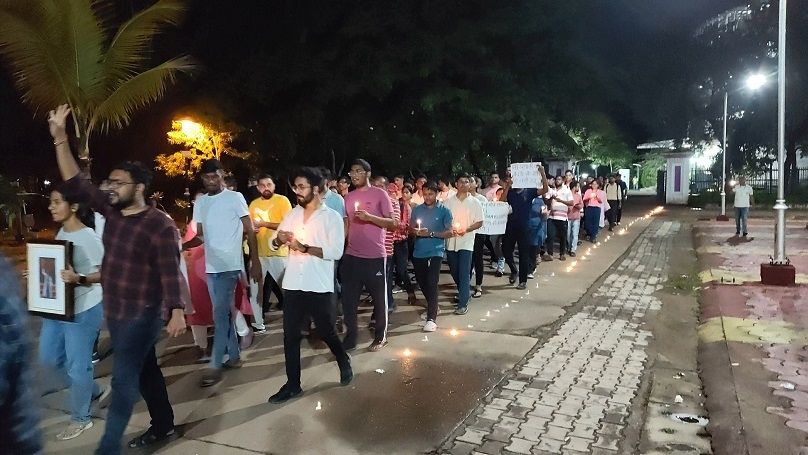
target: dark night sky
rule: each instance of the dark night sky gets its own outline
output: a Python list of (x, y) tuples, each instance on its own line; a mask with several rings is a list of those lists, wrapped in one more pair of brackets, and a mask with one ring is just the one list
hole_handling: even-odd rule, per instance
[[(591, 5), (581, 19), (582, 47), (588, 58), (599, 65), (616, 89), (617, 96), (629, 96), (630, 88), (637, 86), (642, 87), (634, 96), (652, 99), (654, 88), (654, 80), (643, 80), (643, 66), (654, 65), (664, 67), (671, 55), (676, 53), (677, 40), (691, 35), (701, 22), (720, 12), (745, 3), (737, 0), (585, 0)], [(249, 43), (259, 44), (264, 33), (261, 18), (273, 13), (270, 0), (241, 0), (237, 3), (214, 0), (197, 0), (184, 27), (169, 34), (173, 55), (188, 50), (176, 47), (186, 46), (202, 50), (201, 59), (221, 59), (221, 68), (226, 68), (228, 59), (237, 59), (238, 55), (233, 52)], [(31, 111), (19, 103), (18, 95), (10, 85), (8, 74), (5, 70), (0, 78), (0, 157), (0, 174), (21, 175), (27, 173), (35, 173), (52, 179), (56, 177), (54, 167), (51, 163), (52, 152), (44, 116), (34, 119)], [(193, 90), (205, 85), (203, 78), (183, 88), (173, 90), (167, 99), (137, 116), (128, 131), (114, 132), (108, 137), (92, 140), (91, 149), (96, 157), (95, 173), (101, 173), (114, 161), (132, 157), (133, 144), (138, 144), (135, 158), (146, 160), (168, 149), (164, 136), (170, 120)], [(636, 118), (638, 114), (631, 111), (632, 100), (626, 99), (625, 106), (615, 111), (616, 121), (633, 140), (642, 141), (654, 134), (653, 130)], [(132, 0), (125, 3), (137, 8), (149, 0)], [(208, 70), (218, 70), (216, 61), (208, 63)]]

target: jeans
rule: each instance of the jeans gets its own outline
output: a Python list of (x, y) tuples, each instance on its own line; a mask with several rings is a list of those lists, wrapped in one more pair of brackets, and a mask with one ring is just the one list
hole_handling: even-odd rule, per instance
[(90, 405), (92, 398), (100, 393), (100, 389), (94, 380), (92, 357), (94, 342), (102, 326), (103, 314), (102, 304), (98, 305), (75, 315), (74, 322), (65, 322), (43, 318), (39, 342), (39, 361), (49, 372), (54, 371), (69, 387), (68, 409), (74, 422), (84, 424), (90, 421)]
[(447, 257), (451, 275), (458, 289), (458, 309), (467, 307), (470, 296), (470, 271), (471, 267), (472, 251), (466, 250), (461, 250), (457, 251), (447, 251)]
[(585, 208), (584, 213), (585, 211), (585, 228), (590, 240), (594, 242), (600, 230), (600, 225), (601, 207), (597, 206), (590, 206)]
[(393, 258), (395, 263), (395, 282), (409, 294), (414, 293), (414, 287), (407, 273), (409, 261), (409, 243), (406, 239), (394, 243), (394, 254)]
[[(528, 274), (534, 272), (530, 267), (530, 255), (532, 250), (529, 237), (529, 229), (526, 227), (508, 227), (503, 237), (502, 248), (503, 254), (512, 274), (518, 274), (519, 278), (519, 283), (526, 283)], [(514, 247), (518, 245), (519, 253), (519, 267), (517, 268), (514, 262)]]
[(286, 297), (288, 304), (283, 311), (284, 345), (285, 364), (287, 379), (287, 387), (291, 390), (300, 390), (301, 363), (300, 358), (300, 346), (302, 338), (300, 327), (309, 316), (313, 319), (318, 336), (329, 348), (334, 355), (340, 367), (348, 366), (349, 358), (335, 331), (336, 309), (333, 302), (333, 293), (320, 293), (291, 290), (286, 290)]
[(736, 232), (741, 232), (744, 234), (748, 234), (748, 215), (749, 207), (735, 207), (736, 228)]
[(576, 219), (572, 220), (568, 220), (567, 224), (568, 224), (567, 234), (568, 252), (576, 253), (577, 248), (580, 225), (580, 219)]
[(340, 261), (340, 274), (342, 282), (342, 299), (346, 334), (343, 340), (343, 345), (346, 350), (356, 347), (358, 335), (358, 308), (359, 300), (363, 287), (366, 288), (373, 300), (374, 307), (373, 316), (375, 322), (375, 341), (381, 342), (386, 341), (388, 315), (386, 263), (386, 257), (376, 258), (361, 258), (350, 255), (344, 255)]
[(417, 282), (427, 302), (427, 320), (436, 321), (439, 309), (438, 304), (438, 285), (442, 260), (442, 256), (437, 256), (426, 258), (413, 258), (413, 264)]
[[(564, 256), (568, 250), (567, 240), (568, 228), (568, 220), (551, 219), (553, 225), (555, 233), (560, 245), (559, 252), (560, 256)], [(552, 255), (552, 252), (549, 253)]]
[(159, 307), (154, 307), (137, 319), (117, 320), (108, 318), (107, 323), (115, 353), (112, 375), (112, 387), (111, 402), (108, 409), (105, 431), (95, 455), (118, 455), (121, 451), (121, 440), (132, 413), (133, 408), (140, 395), (144, 398), (151, 418), (151, 427), (157, 435), (165, 434), (174, 428), (174, 415), (168, 397), (165, 381), (156, 358), (155, 345), (163, 328), (165, 323), (159, 316)]
[(611, 229), (614, 227), (618, 220), (618, 212), (620, 209), (620, 200), (606, 200), (610, 206), (610, 210), (605, 213), (609, 223)]
[(502, 250), (502, 239), (503, 235), (488, 235), (485, 241), (488, 248), (491, 254), (491, 258), (493, 262), (497, 262), (503, 257)]
[(472, 256), (472, 268), (475, 273), (475, 284), (478, 288), (483, 284), (484, 266), (483, 250), (487, 235), (482, 234), (476, 234), (475, 237), (474, 250)]
[(236, 360), (240, 358), (238, 341), (234, 324), (231, 315), (231, 307), (234, 303), (236, 286), (238, 282), (240, 271), (227, 271), (229, 272), (207, 273), (207, 283), (213, 308), (214, 338), (211, 356), (210, 368), (221, 369), (224, 355), (227, 354), (230, 360)]

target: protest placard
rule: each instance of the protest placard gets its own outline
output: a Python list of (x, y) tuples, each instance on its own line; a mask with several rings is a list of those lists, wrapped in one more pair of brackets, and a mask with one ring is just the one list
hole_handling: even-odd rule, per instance
[(538, 167), (541, 163), (532, 162), (530, 163), (513, 163), (510, 165), (512, 181), (512, 188), (537, 188), (541, 180)]
[(489, 201), (489, 202), (482, 203), (484, 219), (482, 228), (476, 231), (476, 233), (488, 235), (500, 235), (505, 233), (509, 207), (506, 202)]

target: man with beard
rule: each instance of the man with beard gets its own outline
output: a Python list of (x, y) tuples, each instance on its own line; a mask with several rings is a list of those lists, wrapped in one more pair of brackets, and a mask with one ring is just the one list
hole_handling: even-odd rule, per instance
[[(200, 382), (200, 387), (208, 387), (220, 382), (223, 368), (239, 368), (242, 364), (234, 323), (231, 318), (231, 310), (235, 297), (235, 291), (243, 265), (242, 248), (243, 232), (247, 233), (250, 256), (250, 275), (260, 289), (263, 284), (255, 232), (245, 199), (241, 194), (224, 188), (222, 166), (218, 160), (213, 159), (203, 162), (200, 168), (200, 177), (207, 194), (197, 199), (193, 211), (193, 218), (197, 223), (196, 236), (183, 244), (183, 249), (204, 245), (208, 289), (213, 307), (214, 341), (209, 368)], [(228, 360), (223, 362), (224, 354), (228, 354)]]
[(348, 385), (353, 377), (350, 358), (335, 332), (335, 308), (333, 303), (334, 281), (334, 261), (342, 257), (344, 241), (344, 224), (339, 214), (323, 204), (319, 196), (323, 179), (313, 168), (303, 168), (298, 173), (293, 185), (298, 204), (283, 220), (268, 245), (276, 250), (283, 246), (289, 249), (289, 259), (283, 285), (287, 302), (283, 316), (285, 362), (287, 381), (278, 392), (269, 398), (269, 403), (282, 403), (302, 393), (300, 381), (301, 367), (300, 362), (301, 324), (308, 315), (313, 319), (319, 336), (328, 346), (336, 358), (340, 371), (340, 385)]
[(363, 287), (367, 289), (373, 301), (374, 306), (373, 317), (375, 321), (375, 339), (368, 349), (375, 352), (383, 348), (388, 343), (386, 338), (388, 314), (385, 237), (387, 229), (394, 229), (398, 223), (393, 214), (392, 204), (386, 191), (370, 185), (371, 168), (368, 162), (359, 158), (352, 166), (349, 174), (355, 189), (346, 195), (345, 200), (348, 223), (346, 252), (340, 262), (340, 275), (342, 279), (342, 292), (344, 316), (347, 333), (342, 343), (347, 351), (356, 348), (358, 333), (358, 322), (357, 317), (359, 298)]
[[(280, 286), (286, 265), (288, 250), (284, 247), (274, 250), (269, 247), (269, 240), (275, 233), (278, 226), (283, 219), (292, 209), (291, 204), (286, 196), (275, 194), (275, 183), (271, 175), (265, 174), (258, 178), (256, 188), (261, 195), (251, 202), (248, 209), (253, 221), (253, 225), (256, 230), (256, 236), (258, 247), (258, 256), (261, 266), (261, 275), (265, 278), (269, 274), (269, 287), (275, 294), (278, 300), (277, 309), (283, 309), (284, 299)], [(256, 283), (251, 283), (251, 295), (250, 299), (255, 320), (254, 325), (256, 335), (266, 333), (263, 316), (263, 302), (258, 300), (259, 289)]]
[(151, 428), (128, 443), (129, 447), (136, 448), (157, 442), (175, 439), (179, 436), (174, 427), (174, 414), (168, 399), (165, 382), (156, 358), (155, 347), (164, 324), (171, 337), (179, 336), (185, 332), (184, 305), (182, 290), (184, 279), (180, 271), (179, 234), (175, 225), (165, 214), (146, 203), (145, 198), (151, 179), (151, 172), (138, 163), (124, 162), (114, 167), (108, 178), (108, 193), (102, 192), (79, 175), (79, 169), (68, 144), (65, 122), (71, 111), (66, 104), (49, 113), (48, 119), (50, 132), (53, 137), (59, 169), (69, 188), (75, 190), (95, 210), (106, 217), (103, 240), (105, 252), (101, 270), (104, 310), (115, 354), (112, 375), (112, 393), (104, 434), (96, 453), (105, 455), (121, 453), (121, 440), (139, 395), (146, 401), (151, 418)]

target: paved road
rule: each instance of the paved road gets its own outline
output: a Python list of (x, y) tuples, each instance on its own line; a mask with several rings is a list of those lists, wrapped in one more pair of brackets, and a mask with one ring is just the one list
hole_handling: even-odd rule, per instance
[[(169, 454), (327, 454), (502, 453), (615, 453), (625, 438), (627, 420), (642, 382), (650, 334), (642, 325), (658, 310), (659, 302), (653, 295), (667, 276), (666, 262), (679, 222), (643, 218), (598, 247), (583, 245), (577, 261), (543, 263), (526, 291), (518, 291), (503, 278), (485, 277), (486, 296), (472, 302), (468, 316), (451, 316), (453, 291), (446, 273), (442, 278), (441, 314), (437, 333), (421, 333), (420, 308), (402, 305), (391, 321), (390, 345), (380, 353), (358, 352), (354, 357), (356, 377), (350, 387), (338, 387), (338, 372), (325, 346), (315, 341), (303, 349), (303, 397), (281, 406), (270, 405), (265, 400), (284, 383), (280, 315), (270, 317), (269, 332), (246, 352), (246, 367), (228, 374), (222, 383), (210, 389), (198, 388), (201, 368), (193, 363), (190, 336), (161, 344), (161, 360), (183, 437), (158, 452)], [(103, 429), (103, 419), (78, 439), (62, 443), (52, 440), (65, 419), (61, 393), (45, 397), (48, 453), (87, 454), (95, 447)], [(148, 426), (148, 414), (141, 402), (126, 434), (133, 436)], [(646, 212), (653, 202), (635, 199), (625, 218)], [(106, 383), (112, 360), (104, 360), (95, 373)], [(368, 319), (370, 308), (365, 308), (362, 321)], [(362, 342), (370, 343), (370, 333), (365, 333)]]

